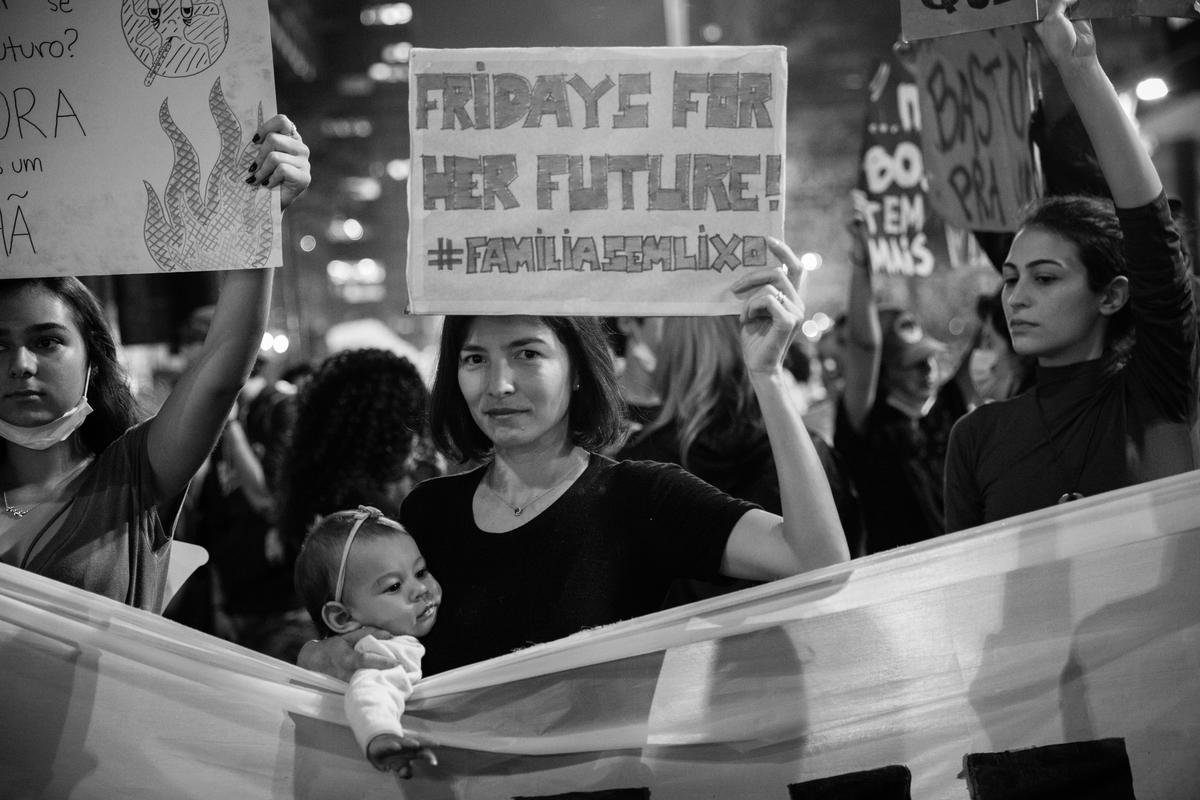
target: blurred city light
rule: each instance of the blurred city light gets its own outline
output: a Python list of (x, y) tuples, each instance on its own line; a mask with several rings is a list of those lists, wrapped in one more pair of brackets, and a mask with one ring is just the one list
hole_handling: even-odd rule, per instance
[(411, 163), (409, 159), (395, 159), (388, 161), (386, 167), (386, 172), (389, 177), (397, 181), (404, 181), (409, 178), (411, 171)]
[(1144, 101), (1156, 101), (1164, 98), (1169, 94), (1169, 89), (1165, 81), (1159, 77), (1151, 77), (1142, 80), (1137, 84), (1135, 92), (1138, 99)]
[(335, 286), (356, 285), (373, 285), (382, 284), (386, 277), (386, 268), (374, 258), (363, 258), (352, 262), (340, 259), (331, 260), (327, 265), (327, 274), (330, 280)]
[(821, 268), (823, 262), (823, 258), (819, 253), (811, 252), (806, 252), (800, 256), (799, 260), (802, 268), (806, 271), (814, 271)]
[(284, 354), (288, 349), (290, 345), (290, 340), (286, 334), (281, 333), (274, 336), (274, 338), (271, 349), (278, 354)]
[(804, 322), (801, 327), (802, 333), (810, 340), (815, 340), (819, 338), (822, 332), (819, 324), (813, 319), (809, 319)]
[(340, 183), (342, 189), (345, 193), (356, 201), (369, 202), (379, 199), (382, 192), (382, 186), (377, 179), (369, 177), (352, 177), (343, 178)]
[(305, 252), (312, 252), (316, 247), (317, 242), (315, 237), (309, 233), (300, 238), (299, 243), (300, 249)]
[(352, 118), (330, 118), (320, 121), (320, 131), (325, 137), (334, 139), (367, 138), (373, 133), (374, 127), (371, 121), (364, 117), (354, 117)]
[(390, 63), (408, 63), (413, 46), (411, 42), (403, 41), (389, 44), (384, 47), (381, 54), (383, 61)]
[(380, 25), (385, 26), (407, 25), (413, 18), (413, 9), (409, 3), (387, 3), (363, 8), (360, 13), (360, 20), (363, 25), (370, 26)]
[(392, 83), (407, 82), (409, 75), (409, 69), (407, 64), (392, 64), (381, 62), (375, 62), (368, 67), (367, 74), (370, 79), (377, 83)]

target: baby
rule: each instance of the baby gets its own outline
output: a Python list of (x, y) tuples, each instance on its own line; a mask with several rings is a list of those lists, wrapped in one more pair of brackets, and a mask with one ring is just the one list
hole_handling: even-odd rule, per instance
[(415, 682), (421, 678), (420, 663), (425, 649), (416, 637), (424, 636), (433, 628), (441, 598), (441, 587), (426, 566), (416, 542), (403, 527), (372, 507), (361, 506), (355, 511), (338, 511), (320, 519), (307, 534), (295, 566), (295, 584), (313, 621), (324, 636), (340, 635), (368, 626), (385, 630), (393, 636), (383, 640), (369, 635), (359, 639), (354, 648), (365, 654), (378, 654), (398, 663), (390, 669), (359, 669), (352, 675), (345, 697), (345, 711), (356, 738), (371, 763), (380, 770), (394, 770), (404, 777), (411, 775), (411, 761), (421, 758), (437, 764), (432, 752), (402, 731), (401, 717)]

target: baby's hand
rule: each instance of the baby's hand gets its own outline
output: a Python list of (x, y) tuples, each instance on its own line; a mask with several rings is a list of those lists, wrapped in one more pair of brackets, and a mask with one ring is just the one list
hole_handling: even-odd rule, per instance
[(433, 766), (437, 765), (437, 758), (432, 750), (411, 737), (391, 734), (378, 734), (367, 745), (367, 759), (379, 770), (396, 772), (399, 777), (406, 779), (412, 777), (412, 761), (426, 760)]

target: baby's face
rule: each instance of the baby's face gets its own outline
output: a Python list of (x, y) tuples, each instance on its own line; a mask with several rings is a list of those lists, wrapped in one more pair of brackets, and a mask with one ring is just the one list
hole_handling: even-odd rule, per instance
[(354, 542), (347, 565), (343, 601), (354, 617), (361, 624), (384, 629), (394, 635), (409, 634), (420, 638), (433, 628), (442, 594), (440, 585), (426, 567), (424, 560), (412, 536), (397, 532), (389, 535), (362, 537)]

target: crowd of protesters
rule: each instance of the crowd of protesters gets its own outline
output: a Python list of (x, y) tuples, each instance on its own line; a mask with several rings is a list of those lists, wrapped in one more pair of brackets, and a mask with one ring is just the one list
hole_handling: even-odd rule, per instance
[[(738, 317), (693, 319), (453, 316), (444, 322), (436, 375), (428, 382), (408, 360), (381, 348), (340, 352), (285, 376), (263, 376), (254, 361), (271, 291), (270, 270), (232, 272), (216, 307), (199, 311), (186, 325), (187, 369), (157, 415), (140, 422), (120, 371), (114, 339), (94, 298), (74, 279), (0, 280), (1, 436), (0, 560), (153, 612), (163, 611), (173, 535), (205, 547), (212, 560), (173, 601), (169, 615), (249, 647), (343, 678), (387, 662), (387, 652), (358, 646), (367, 637), (387, 640), (393, 627), (423, 638), (425, 674), (459, 667), (582, 630), (1197, 467), (1197, 315), (1186, 254), (1154, 166), (1098, 61), (1090, 24), (1066, 19), (1069, 0), (1059, 0), (1036, 31), (1089, 133), (1110, 197), (1048, 196), (1029, 208), (999, 269), (998, 291), (978, 298), (976, 331), (956, 370), (946, 370), (946, 349), (908, 308), (878, 307), (862, 225), (850, 225), (848, 306), (825, 349), (835, 421), (830, 439), (806, 426), (791, 363), (802, 314), (799, 261), (785, 243), (768, 240), (777, 267), (744, 273), (731, 287), (743, 306)], [(411, 624), (390, 626), (370, 614), (351, 546), (364, 521), (409, 538), (389, 542), (407, 566), (379, 592), (404, 593)], [(285, 207), (309, 184), (308, 151), (290, 121), (275, 116), (260, 127), (256, 179), (282, 192)], [(344, 550), (306, 551), (308, 533), (333, 519)]]

